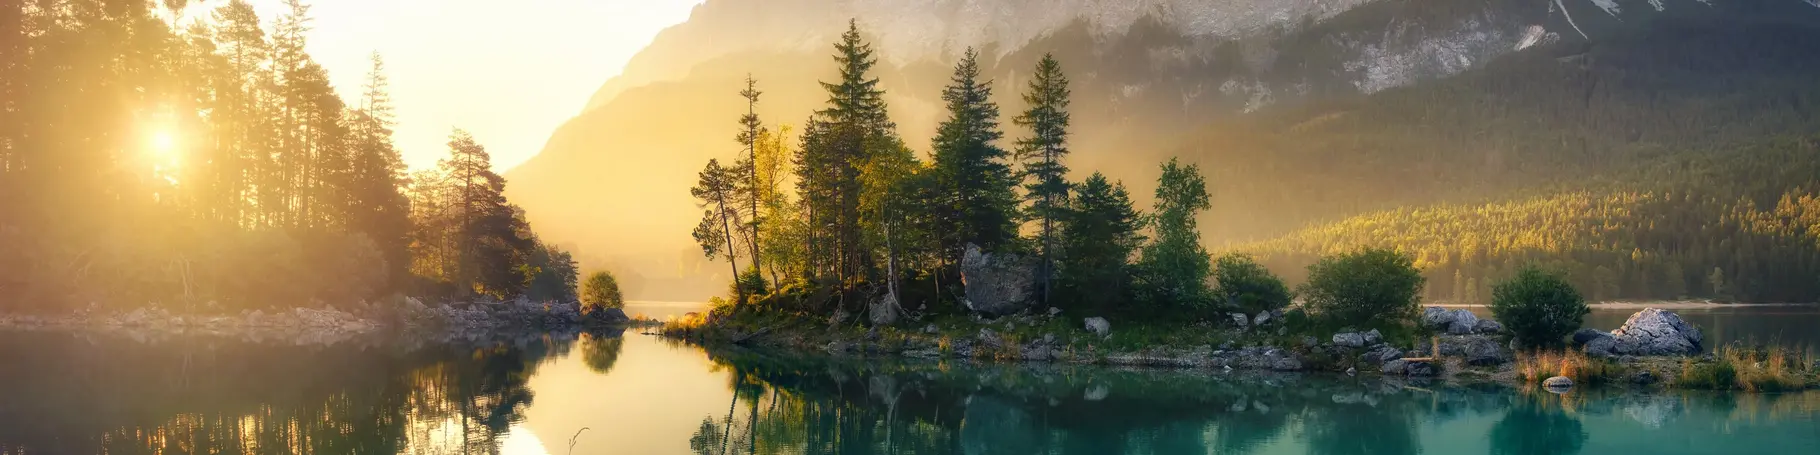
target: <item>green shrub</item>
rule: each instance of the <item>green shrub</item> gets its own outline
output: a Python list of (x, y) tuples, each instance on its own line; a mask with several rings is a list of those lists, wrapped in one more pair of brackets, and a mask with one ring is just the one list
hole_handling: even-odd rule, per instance
[(1302, 286), (1301, 292), (1309, 309), (1329, 325), (1385, 329), (1411, 324), (1419, 312), (1419, 300), (1425, 281), (1408, 256), (1393, 251), (1380, 249), (1367, 249), (1351, 253), (1326, 257), (1309, 267), (1309, 281)]
[(616, 279), (611, 273), (603, 270), (595, 272), (589, 276), (583, 287), (583, 292), (581, 298), (584, 307), (619, 308), (624, 308), (624, 301)]
[(1721, 356), (1717, 362), (1695, 364), (1691, 361), (1684, 361), (1682, 371), (1674, 384), (1678, 387), (1692, 389), (1715, 390), (1730, 390), (1737, 387), (1737, 370), (1735, 365), (1728, 359)]
[(749, 267), (739, 275), (733, 285), (732, 291), (735, 296), (743, 296), (749, 299), (765, 295), (770, 293), (768, 283), (761, 272), (756, 268)]
[(1284, 308), (1291, 304), (1292, 296), (1284, 282), (1247, 255), (1234, 253), (1223, 256), (1217, 260), (1213, 273), (1217, 287), (1215, 294), (1224, 304), (1249, 314)]
[(1533, 265), (1522, 267), (1514, 277), (1495, 286), (1490, 307), (1497, 320), (1513, 333), (1519, 342), (1527, 346), (1555, 347), (1561, 345), (1564, 338), (1581, 326), (1584, 317), (1590, 310), (1581, 294), (1560, 275), (1547, 272)]

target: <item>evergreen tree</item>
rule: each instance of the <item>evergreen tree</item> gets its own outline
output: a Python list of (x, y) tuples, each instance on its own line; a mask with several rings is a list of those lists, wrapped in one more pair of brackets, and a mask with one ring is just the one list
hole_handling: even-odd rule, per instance
[(745, 156), (735, 164), (735, 168), (742, 176), (739, 194), (745, 201), (744, 216), (750, 221), (742, 226), (742, 235), (749, 244), (751, 267), (756, 270), (763, 270), (759, 233), (762, 227), (762, 214), (760, 207), (763, 197), (759, 173), (758, 150), (763, 130), (762, 122), (756, 113), (756, 106), (761, 92), (756, 89), (756, 80), (748, 75), (745, 89), (739, 93), (748, 102), (748, 112), (740, 118), (741, 129), (736, 139), (744, 148)]
[(1142, 299), (1155, 306), (1151, 310), (1160, 311), (1165, 308), (1188, 309), (1204, 309), (1211, 303), (1206, 279), (1211, 272), (1211, 259), (1203, 246), (1195, 217), (1200, 212), (1210, 208), (1209, 195), (1205, 188), (1205, 183), (1196, 165), (1181, 165), (1178, 160), (1173, 159), (1162, 165), (1151, 222), (1154, 235), (1152, 242), (1144, 247), (1139, 264)]
[(381, 249), (394, 280), (402, 278), (409, 265), (408, 247), (410, 231), (409, 203), (399, 188), (405, 181), (405, 165), (392, 140), (394, 118), (383, 61), (375, 52), (371, 57), (372, 65), (360, 104), (351, 114), (347, 193), (350, 229), (368, 234)]
[(504, 196), (505, 180), (491, 170), (490, 154), (465, 131), (454, 130), (449, 141), (450, 155), (438, 163), (443, 185), (448, 185), (452, 197), (450, 221), (454, 222), (455, 259), (451, 282), (462, 292), (486, 295), (502, 299), (519, 293), (525, 284), (520, 266), (525, 263), (525, 253), (535, 244), (521, 234), (526, 231), (521, 211), (508, 204)]
[(870, 273), (873, 266), (863, 245), (860, 221), (860, 166), (868, 161), (872, 152), (895, 143), (895, 125), (889, 121), (878, 80), (868, 74), (877, 63), (871, 45), (863, 40), (855, 20), (850, 22), (849, 29), (835, 46), (840, 77), (838, 82), (821, 84), (829, 96), (827, 107), (817, 112), (806, 126), (797, 160), (798, 183), (808, 226), (815, 234), (806, 239), (810, 257), (817, 261), (812, 265), (812, 274), (834, 278), (846, 285)]
[[(702, 248), (706, 257), (712, 260), (717, 256), (725, 256), (730, 263), (731, 277), (736, 280), (740, 275), (735, 240), (736, 232), (734, 227), (739, 224), (739, 203), (736, 194), (742, 176), (735, 169), (722, 166), (717, 159), (711, 159), (706, 166), (698, 175), (698, 183), (690, 192), (698, 201), (698, 205), (704, 209), (703, 216), (692, 236)], [(737, 301), (743, 304), (747, 300), (742, 287), (735, 286), (741, 291)]]
[(1042, 259), (1038, 278), (1043, 285), (1045, 301), (1049, 298), (1051, 277), (1058, 257), (1053, 232), (1058, 221), (1066, 215), (1069, 185), (1065, 179), (1068, 169), (1061, 161), (1068, 154), (1067, 141), (1071, 115), (1068, 111), (1070, 96), (1069, 81), (1052, 55), (1046, 54), (1038, 64), (1023, 100), (1030, 107), (1014, 120), (1015, 124), (1030, 129), (1030, 135), (1017, 141), (1017, 159), (1023, 163), (1021, 177), (1025, 185), (1028, 214), (1040, 223), (1038, 248)]
[(1076, 186), (1070, 209), (1063, 213), (1058, 246), (1068, 252), (1068, 259), (1062, 263), (1056, 281), (1060, 305), (1087, 310), (1109, 310), (1131, 298), (1131, 257), (1143, 241), (1141, 215), (1135, 211), (1123, 184), (1109, 183), (1103, 175), (1096, 173)]
[(948, 117), (939, 126), (933, 142), (933, 165), (948, 199), (938, 206), (945, 224), (945, 247), (950, 261), (957, 263), (967, 243), (989, 250), (1004, 247), (1016, 238), (1016, 217), (1015, 181), (1007, 164), (1008, 154), (994, 143), (1002, 137), (998, 122), (998, 106), (990, 100), (992, 94), (991, 81), (978, 81), (977, 52), (970, 47), (956, 66), (951, 81), (941, 96), (947, 104)]

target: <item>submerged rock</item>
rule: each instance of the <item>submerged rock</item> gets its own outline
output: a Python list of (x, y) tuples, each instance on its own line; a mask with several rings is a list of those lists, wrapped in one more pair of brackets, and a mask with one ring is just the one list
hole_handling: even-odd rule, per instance
[(1036, 265), (1028, 258), (1008, 253), (985, 253), (976, 245), (968, 244), (961, 262), (962, 281), (965, 287), (966, 304), (969, 309), (981, 313), (993, 315), (1011, 314), (1027, 309), (1032, 302)]

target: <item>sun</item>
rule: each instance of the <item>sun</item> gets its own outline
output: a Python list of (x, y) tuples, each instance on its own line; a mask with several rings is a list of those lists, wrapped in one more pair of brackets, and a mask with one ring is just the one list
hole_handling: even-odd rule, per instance
[(179, 143), (176, 133), (167, 129), (160, 129), (152, 132), (148, 140), (149, 151), (155, 159), (175, 165), (177, 161)]

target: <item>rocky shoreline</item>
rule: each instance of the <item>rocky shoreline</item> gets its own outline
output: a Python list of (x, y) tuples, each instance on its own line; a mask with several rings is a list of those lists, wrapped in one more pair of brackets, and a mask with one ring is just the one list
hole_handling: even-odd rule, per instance
[(634, 320), (618, 309), (584, 309), (575, 302), (532, 302), (528, 300), (457, 302), (428, 305), (415, 298), (405, 298), (392, 305), (356, 304), (345, 310), (333, 306), (263, 310), (256, 309), (231, 312), (207, 307), (192, 311), (174, 311), (153, 305), (115, 313), (90, 307), (67, 315), (0, 315), (0, 330), (81, 332), (88, 331), (110, 331), (143, 340), (185, 336), (235, 338), (251, 341), (284, 341), (296, 344), (326, 345), (371, 338), (400, 336), (429, 341), (478, 341), (496, 338), (502, 333), (571, 332), (589, 328), (619, 328), (656, 323)]
[[(1519, 373), (1518, 350), (1500, 322), (1479, 318), (1468, 310), (1427, 306), (1418, 322), (1435, 336), (1400, 346), (1375, 331), (1337, 333), (1326, 339), (1287, 334), (1280, 314), (1234, 315), (1232, 325), (1194, 328), (1205, 342), (1162, 343), (1123, 349), (1109, 346), (1110, 334), (1116, 330), (1104, 318), (1065, 319), (1055, 310), (1040, 314), (1020, 313), (995, 318), (979, 317), (963, 331), (930, 323), (921, 330), (840, 329), (846, 321), (759, 327), (711, 318), (692, 328), (667, 327), (664, 335), (706, 345), (725, 343), (799, 351), (818, 351), (837, 356), (948, 359), (998, 363), (1073, 364), (1231, 371), (1318, 372), (1495, 383), (1519, 388), (1530, 383)], [(1621, 328), (1608, 332), (1585, 328), (1575, 335), (1571, 349), (1623, 371), (1621, 377), (1605, 379), (1610, 384), (1644, 387), (1662, 387), (1689, 362), (1714, 362), (1714, 354), (1704, 352), (1702, 332), (1669, 311), (1649, 308), (1634, 314)], [(1066, 322), (1068, 329), (1054, 330)]]

